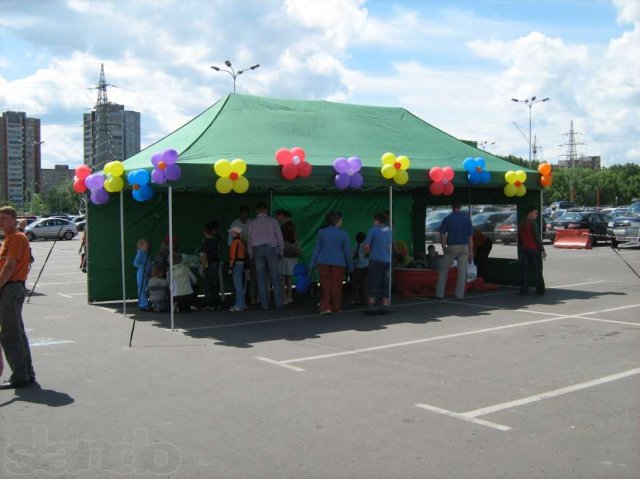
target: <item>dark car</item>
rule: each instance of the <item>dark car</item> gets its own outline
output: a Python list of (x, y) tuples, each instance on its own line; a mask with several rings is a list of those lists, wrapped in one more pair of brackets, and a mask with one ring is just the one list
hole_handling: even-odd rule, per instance
[(550, 207), (554, 211), (558, 209), (568, 209), (577, 207), (578, 206), (574, 203), (576, 202), (568, 201), (556, 201), (551, 204)]
[(555, 234), (557, 230), (568, 229), (588, 229), (593, 236), (592, 241), (593, 244), (600, 240), (605, 240), (607, 233), (607, 225), (610, 220), (610, 216), (597, 211), (566, 211), (559, 219), (551, 221), (548, 225), (545, 236), (553, 241), (555, 240)]
[(429, 243), (438, 243), (440, 239), (439, 229), (444, 218), (452, 212), (448, 209), (446, 210), (440, 210), (434, 211), (428, 214), (425, 223), (425, 241)]
[(497, 225), (494, 231), (494, 241), (501, 241), (504, 245), (508, 245), (517, 242), (517, 231), (518, 227), (517, 222), (517, 215), (513, 212), (504, 222)]
[(489, 239), (494, 240), (494, 231), (498, 224), (505, 222), (514, 212), (507, 211), (505, 212), (500, 212), (482, 213), (472, 216), (472, 224), (474, 228), (478, 230)]

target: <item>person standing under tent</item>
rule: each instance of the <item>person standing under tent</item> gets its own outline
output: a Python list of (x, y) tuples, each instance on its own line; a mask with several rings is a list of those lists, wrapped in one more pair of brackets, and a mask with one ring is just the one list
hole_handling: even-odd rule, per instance
[(293, 270), (298, 261), (298, 257), (301, 256), (302, 252), (299, 241), (297, 239), (295, 225), (291, 219), (291, 213), (280, 208), (276, 213), (276, 218), (280, 224), (282, 234), (284, 243), (283, 255), (280, 259), (279, 266), (280, 274), (282, 278), (283, 290), (284, 297), (283, 301), (285, 305), (293, 302), (292, 297), (292, 286)]
[(240, 206), (238, 213), (238, 217), (233, 221), (229, 227), (227, 241), (227, 245), (230, 246), (234, 238), (230, 231), (235, 227), (239, 227), (241, 230), (240, 237), (245, 243), (248, 235), (248, 227), (251, 221), (249, 217), (250, 211), (249, 207), (245, 205)]
[(493, 242), (485, 235), (477, 229), (474, 229), (473, 238), (473, 252), (474, 260), (477, 266), (478, 272), (478, 276), (485, 278), (488, 272), (488, 258), (492, 249)]
[(283, 254), (284, 244), (282, 234), (278, 222), (267, 215), (268, 207), (266, 203), (261, 202), (256, 207), (257, 217), (248, 225), (248, 234), (247, 249), (251, 260), (255, 265), (260, 306), (264, 310), (269, 309), (269, 291), (267, 278), (268, 276), (273, 287), (274, 301), (276, 309), (284, 308), (278, 264), (279, 257)]
[[(376, 315), (380, 314), (385, 315), (390, 313), (389, 301), (390, 273), (392, 238), (391, 228), (387, 223), (389, 217), (384, 213), (376, 213), (373, 217), (373, 226), (370, 228), (364, 241), (364, 245), (365, 251), (369, 259), (368, 278), (368, 301), (366, 310), (364, 312), (365, 315)], [(380, 309), (376, 309), (376, 303), (379, 298), (381, 301)]]
[(365, 252), (364, 243), (366, 236), (365, 232), (358, 232), (356, 235), (356, 245), (352, 252), (353, 270), (351, 277), (352, 298), (350, 304), (351, 306), (360, 305), (366, 305), (368, 301), (367, 274), (369, 264), (369, 260)]
[(440, 262), (438, 273), (438, 277), (436, 291), (436, 298), (443, 299), (445, 295), (445, 288), (449, 270), (455, 258), (457, 262), (457, 275), (455, 291), (455, 299), (464, 299), (467, 266), (473, 259), (473, 234), (474, 230), (468, 214), (461, 212), (461, 202), (455, 201), (452, 205), (452, 213), (446, 216), (443, 220), (439, 230), (442, 249), (444, 254)]
[(0, 249), (0, 344), (5, 353), (8, 364), (12, 371), (11, 378), (0, 385), (0, 389), (13, 389), (26, 387), (36, 382), (28, 340), (22, 317), (22, 309), (26, 292), (25, 284), (29, 270), (29, 242), (26, 236), (16, 229), (17, 212), (12, 206), (0, 207), (0, 228), (4, 233), (4, 241)]
[[(250, 266), (246, 269), (245, 276), (245, 294), (248, 294), (251, 304), (254, 305), (257, 301), (257, 288), (255, 266), (250, 260), (247, 251), (246, 253), (245, 264)], [(233, 227), (240, 227), (242, 231), (240, 237), (247, 245), (248, 235), (248, 227), (252, 220), (249, 218), (250, 210), (248, 206), (244, 205), (239, 207), (238, 216), (231, 224), (229, 228), (229, 232)], [(232, 235), (229, 233), (227, 239), (227, 244), (230, 248), (233, 239)]]
[(310, 264), (311, 269), (318, 265), (320, 280), (321, 293), (320, 306), (320, 314), (324, 315), (341, 312), (342, 303), (342, 284), (346, 271), (351, 272), (353, 268), (349, 238), (346, 232), (341, 229), (342, 223), (342, 214), (337, 211), (327, 214), (325, 227), (321, 228), (318, 232), (317, 240)]
[(546, 258), (546, 254), (536, 221), (538, 217), (538, 209), (534, 207), (529, 207), (526, 212), (526, 218), (520, 222), (518, 229), (518, 256), (522, 266), (522, 270), (520, 294), (527, 294), (529, 289), (529, 279), (530, 271), (533, 271), (535, 289), (537, 294), (541, 295), (545, 293), (545, 284), (543, 276), (543, 271), (542, 260)]
[(152, 264), (149, 258), (149, 242), (145, 239), (139, 239), (137, 243), (137, 251), (134, 259), (133, 264), (137, 269), (136, 277), (137, 281), (138, 305), (139, 309), (143, 311), (150, 311), (150, 306), (147, 289), (148, 287), (148, 282), (151, 271)]
[(220, 310), (222, 307), (220, 296), (220, 263), (221, 241), (218, 231), (218, 222), (212, 221), (203, 226), (204, 239), (201, 244), (200, 251), (200, 262), (204, 275), (204, 283), (206, 303), (205, 309), (210, 310)]
[(229, 231), (233, 238), (229, 251), (229, 273), (232, 277), (235, 291), (235, 303), (229, 310), (233, 312), (242, 311), (246, 309), (244, 280), (246, 252), (246, 244), (242, 237), (242, 229), (238, 226), (234, 226)]

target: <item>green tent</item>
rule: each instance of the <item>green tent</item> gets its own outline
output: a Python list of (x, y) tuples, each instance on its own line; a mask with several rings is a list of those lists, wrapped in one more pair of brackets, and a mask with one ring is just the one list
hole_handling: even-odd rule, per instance
[[(293, 213), (305, 253), (302, 260), (308, 260), (315, 241), (315, 234), (327, 212), (337, 210), (344, 213), (344, 227), (352, 239), (357, 231), (366, 231), (370, 225), (372, 213), (389, 209), (390, 186), (393, 192), (394, 237), (406, 241), (414, 251), (424, 251), (424, 219), (426, 206), (448, 204), (455, 198), (467, 203), (517, 204), (519, 209), (540, 203), (539, 173), (527, 169), (527, 194), (523, 197), (506, 197), (503, 193), (505, 172), (521, 168), (463, 142), (430, 125), (403, 108), (373, 107), (318, 101), (285, 100), (234, 94), (229, 94), (186, 124), (124, 162), (127, 172), (141, 168), (152, 170), (151, 155), (172, 148), (179, 153), (180, 179), (172, 183), (174, 235), (179, 236), (180, 251), (192, 254), (199, 245), (202, 224), (216, 218), (224, 231), (235, 217), (240, 205), (254, 206), (260, 200), (269, 201), (273, 209), (284, 208)], [(91, 205), (89, 213), (89, 302), (122, 299), (119, 224), (119, 203), (114, 195), (107, 205)], [(156, 194), (152, 200), (140, 203), (133, 200), (128, 190), (124, 192), (125, 252), (127, 297), (137, 298), (133, 260), (137, 238), (151, 238), (153, 254), (168, 231), (167, 184), (153, 186)], [(213, 164), (223, 158), (244, 160), (247, 165), (246, 177), (251, 185), (247, 193), (222, 195), (216, 192)], [(280, 147), (291, 148), (302, 147), (313, 170), (309, 177), (285, 180), (273, 155)], [(340, 191), (335, 188), (333, 163), (336, 157), (359, 156), (362, 162), (363, 189)], [(409, 180), (405, 185), (399, 186), (381, 176), (381, 156), (386, 152), (410, 157)], [(455, 192), (452, 196), (432, 196), (429, 192), (428, 170), (434, 166), (453, 167)], [(484, 157), (491, 179), (488, 184), (470, 185), (461, 163), (468, 157)]]

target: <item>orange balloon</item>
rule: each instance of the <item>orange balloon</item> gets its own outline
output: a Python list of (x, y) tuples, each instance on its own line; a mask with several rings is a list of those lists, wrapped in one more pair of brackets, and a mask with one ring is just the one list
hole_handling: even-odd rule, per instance
[(546, 187), (544, 188), (551, 186), (552, 182), (552, 177), (553, 176), (549, 175), (548, 176), (542, 175), (540, 179), (540, 182), (541, 186)]
[(551, 175), (551, 164), (545, 162), (539, 165), (538, 168), (539, 173), (544, 176), (547, 176)]

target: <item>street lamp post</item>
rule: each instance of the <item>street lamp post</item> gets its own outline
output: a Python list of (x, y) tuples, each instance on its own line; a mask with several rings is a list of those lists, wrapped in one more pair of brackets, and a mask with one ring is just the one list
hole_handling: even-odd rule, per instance
[(216, 71), (220, 71), (228, 73), (233, 79), (233, 93), (236, 93), (236, 81), (237, 77), (243, 73), (248, 70), (253, 70), (257, 69), (260, 65), (259, 64), (255, 64), (249, 67), (244, 68), (237, 71), (235, 71), (230, 61), (226, 59), (225, 64), (228, 68), (228, 69), (215, 66), (211, 66), (210, 68)]
[(529, 146), (529, 168), (531, 168), (532, 152), (532, 115), (531, 111), (533, 106), (537, 103), (545, 102), (549, 100), (549, 96), (543, 99), (537, 99), (535, 95), (533, 97), (522, 100), (517, 99), (513, 98), (511, 100), (517, 103), (523, 103), (527, 105), (529, 109), (529, 134), (528, 138)]

